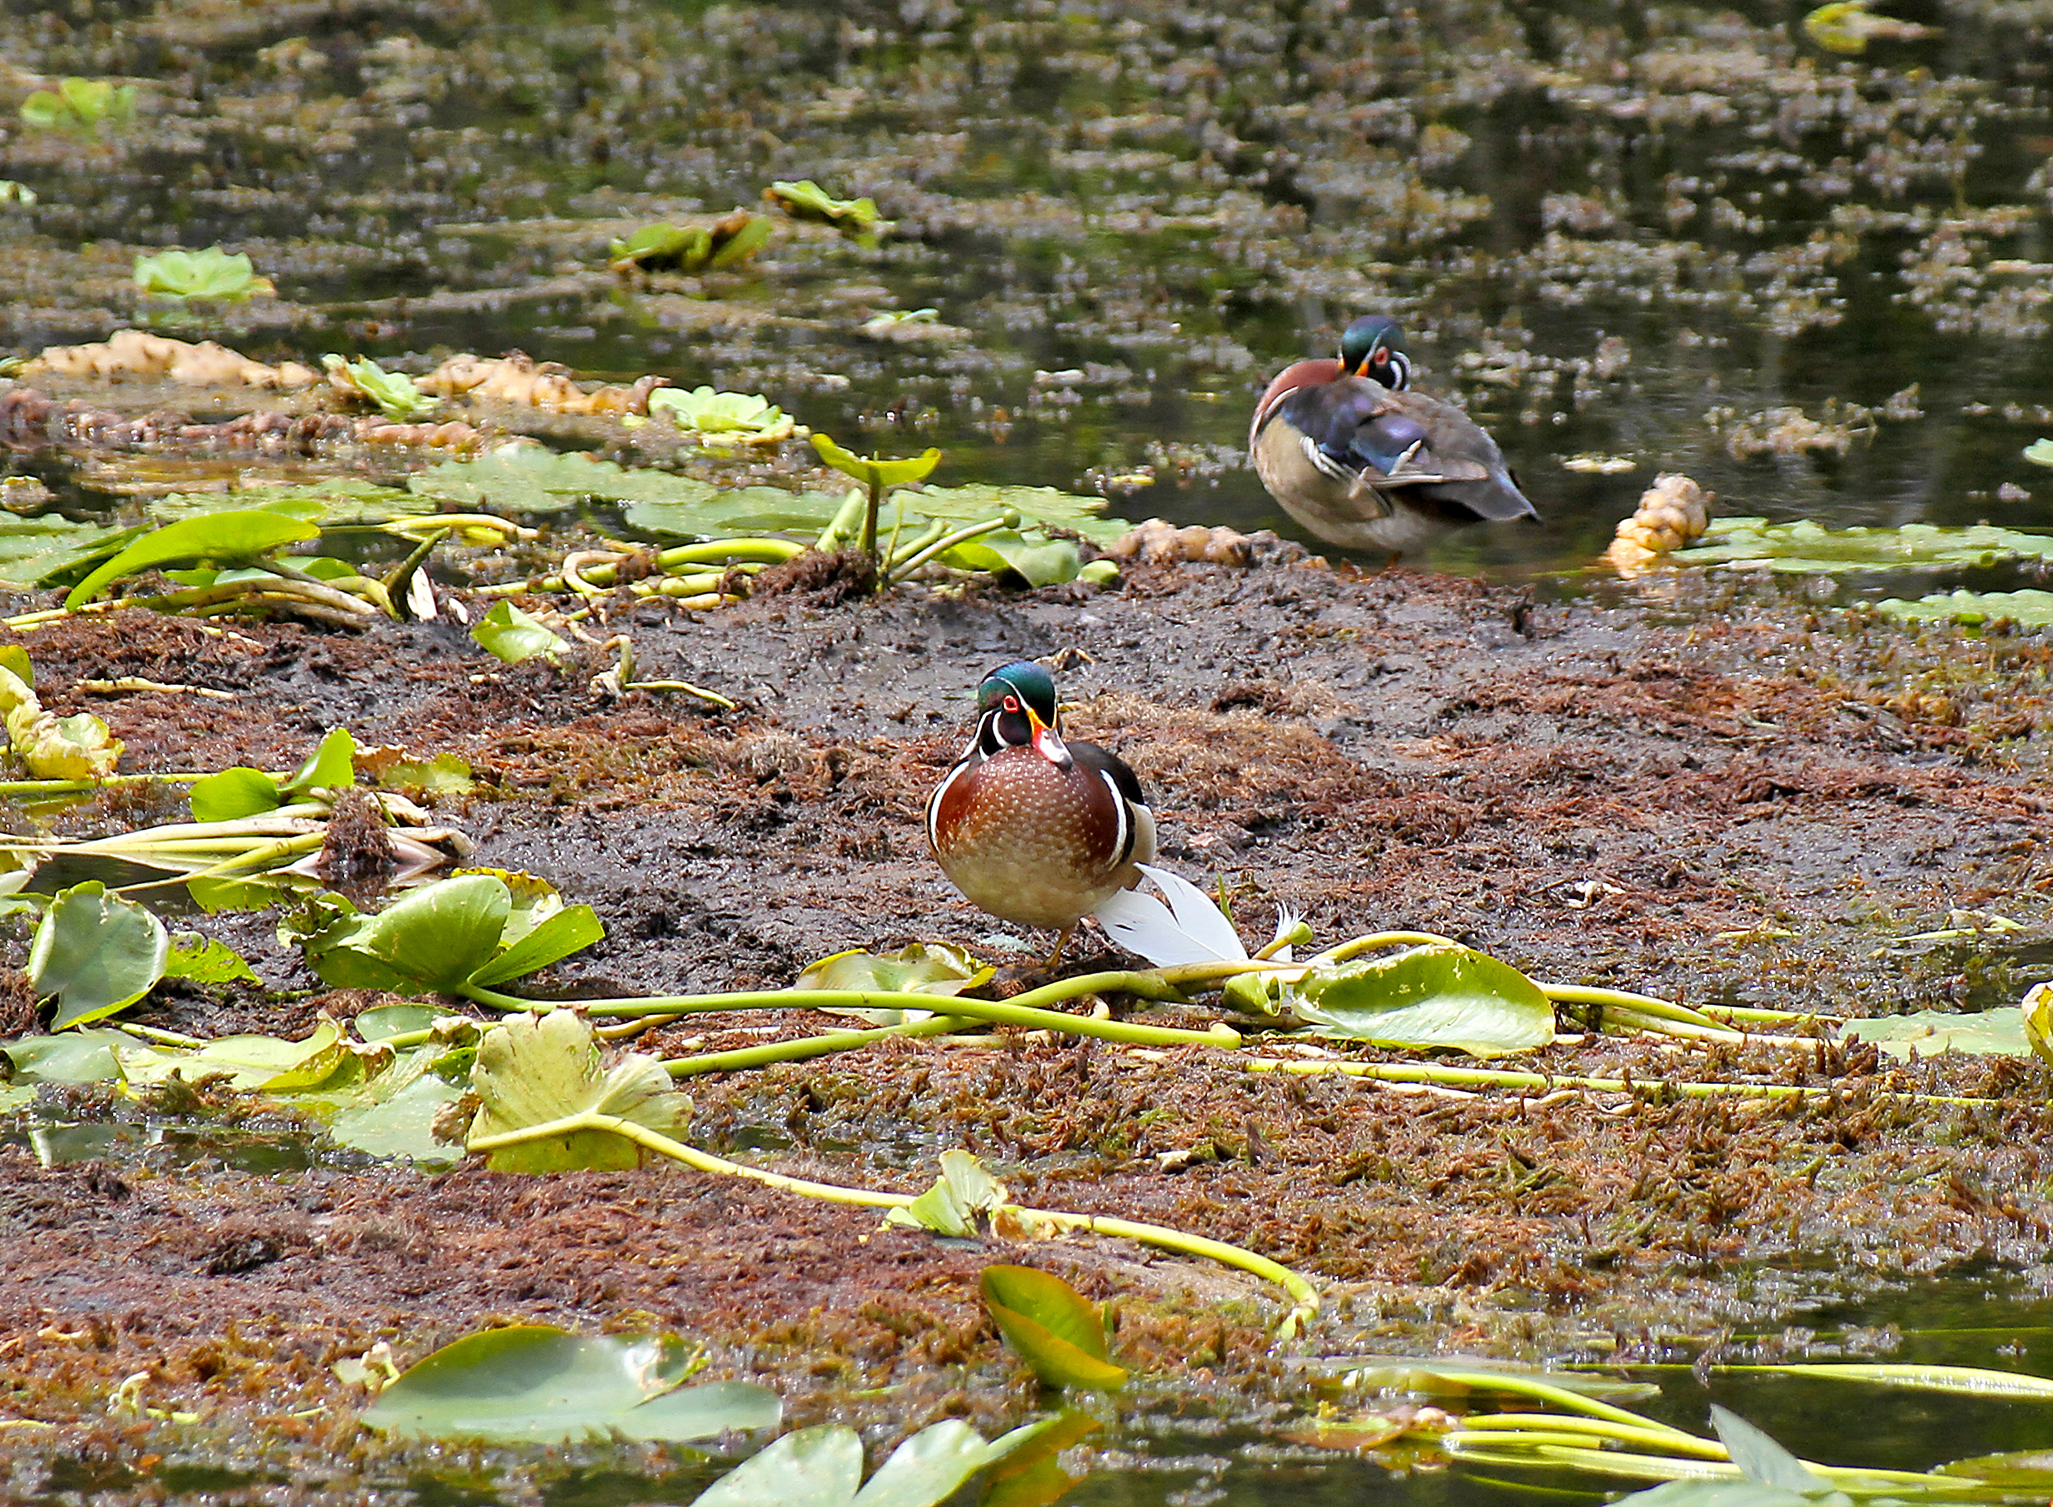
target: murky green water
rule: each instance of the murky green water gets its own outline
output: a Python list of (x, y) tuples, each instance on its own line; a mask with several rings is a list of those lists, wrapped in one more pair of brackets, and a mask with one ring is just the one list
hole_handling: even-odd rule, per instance
[[(133, 249), (218, 242), (253, 253), (283, 302), (229, 318), (255, 352), (361, 351), (419, 366), (444, 349), (524, 350), (595, 375), (661, 374), (766, 393), (811, 424), (878, 445), (940, 443), (950, 475), (1083, 488), (1151, 466), (1158, 480), (1116, 510), (1292, 530), (1239, 458), (1252, 396), (1290, 358), (1324, 352), (1352, 313), (1387, 308), (1405, 319), (1432, 390), (1455, 393), (1498, 434), (1546, 522), (1462, 537), (1441, 563), (1508, 570), (1586, 559), (1658, 469), (1687, 469), (1735, 510), (1832, 522), (2053, 522), (2053, 483), (2017, 453), (2050, 426), (2047, 12), (2043, 3), (1959, 8), (1937, 36), (1838, 59), (1806, 42), (1785, 7), (1610, 9), (1475, 1), (1423, 10), (1308, 2), (1221, 9), (1043, 0), (998, 6), (392, 4), (320, 19), (282, 7), (221, 11), (80, 1), (7, 7), (5, 54), (33, 69), (154, 79), (140, 122), (107, 147), (16, 132), (3, 166), (42, 200), (4, 216), (29, 292), (0, 318), (0, 338), (20, 349), (103, 334), (135, 312), (122, 278)], [(672, 211), (749, 203), (778, 176), (874, 196), (901, 228), (876, 251), (818, 238), (775, 245), (746, 275), (633, 288), (593, 274), (609, 234)], [(960, 337), (894, 345), (858, 333), (869, 313), (931, 306)], [(1895, 396), (1893, 413), (1827, 442), (1782, 425), (1788, 407), (1829, 427)], [(1635, 462), (1615, 475), (1564, 468), (1591, 455)]]

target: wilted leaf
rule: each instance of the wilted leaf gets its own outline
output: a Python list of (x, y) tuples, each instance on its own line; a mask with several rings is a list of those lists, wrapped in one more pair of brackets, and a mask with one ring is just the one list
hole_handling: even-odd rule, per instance
[(125, 1072), (133, 1084), (164, 1083), (176, 1073), (190, 1083), (212, 1075), (225, 1075), (227, 1088), (239, 1091), (262, 1091), (289, 1094), (317, 1089), (331, 1082), (353, 1058), (337, 1023), (324, 1015), (309, 1036), (299, 1041), (252, 1034), (223, 1037), (198, 1047), (146, 1046), (132, 1043), (118, 1052)]
[(444, 751), (427, 760), (377, 759), (361, 756), (359, 760), (378, 788), (414, 795), (467, 795), (475, 786), (470, 764), (456, 754)]
[(1804, 33), (1820, 46), (1836, 53), (1851, 55), (1862, 53), (1871, 40), (1914, 40), (1938, 34), (1938, 28), (1870, 13), (1867, 8), (1869, 0), (1835, 0), (1808, 13), (1803, 22)]
[[(987, 980), (995, 970), (979, 962), (962, 949), (945, 944), (914, 942), (892, 954), (874, 954), (858, 949), (835, 954), (808, 965), (793, 983), (794, 989), (881, 992), (918, 992), (946, 996), (958, 994)], [(876, 1025), (898, 1024), (908, 1017), (932, 1013), (857, 1007), (835, 1007), (833, 1013), (856, 1016)]]
[(851, 200), (835, 199), (811, 180), (773, 182), (764, 192), (765, 199), (783, 208), (795, 218), (826, 221), (862, 243), (873, 243), (880, 232), (889, 228), (889, 222), (881, 220), (875, 202), (867, 197)]
[(2053, 985), (2042, 983), (2032, 986), (2023, 998), (2020, 1011), (2023, 1034), (2032, 1051), (2043, 1061), (2053, 1064)]
[(94, 570), (67, 595), (64, 606), (71, 611), (96, 597), (115, 580), (181, 561), (208, 560), (216, 562), (247, 561), (292, 543), (319, 537), (319, 528), (310, 522), (261, 509), (245, 509), (184, 519), (142, 536)]
[(332, 385), (374, 404), (384, 416), (401, 422), (422, 419), (440, 407), (441, 399), (420, 390), (412, 377), (406, 374), (386, 371), (376, 362), (368, 358), (348, 359), (336, 354), (327, 354), (321, 358)]
[(1292, 1009), (1315, 1026), (1312, 1034), (1370, 1041), (1380, 1046), (1405, 1049), (1451, 1048), (1481, 1057), (1528, 1050), (1553, 1041), (1554, 1010), (1544, 994), (1522, 973), (1497, 959), (1461, 946), (1435, 944), (1391, 956), (1316, 968), (1297, 983)]
[(471, 630), (472, 638), (494, 656), (510, 664), (537, 657), (546, 657), (553, 664), (566, 663), (572, 652), (570, 644), (531, 616), (503, 600), (495, 603)]
[(711, 1438), (728, 1431), (775, 1427), (782, 1414), (776, 1393), (752, 1383), (724, 1382), (679, 1388), (688, 1363), (682, 1346), (670, 1338), (616, 1336), (579, 1337), (549, 1326), (519, 1326), (468, 1336), (432, 1353), (383, 1389), (360, 1417), (365, 1426), (393, 1436), (510, 1443), (555, 1444), (614, 1437), (679, 1443)]
[(1102, 1319), (1097, 1309), (1061, 1279), (1035, 1269), (1011, 1265), (993, 1265), (982, 1270), (981, 1287), (985, 1302), (1002, 1333), (1047, 1385), (1109, 1391), (1123, 1385), (1128, 1372), (1108, 1360)]
[(1009, 1202), (1007, 1190), (972, 1154), (960, 1149), (951, 1149), (940, 1156), (941, 1178), (908, 1206), (889, 1209), (886, 1224), (927, 1229), (948, 1237), (965, 1238), (977, 1234), (979, 1216), (986, 1218)]
[(39, 925), (31, 945), (27, 974), (39, 1000), (55, 995), (59, 1004), (51, 1027), (54, 1031), (106, 1017), (143, 997), (163, 975), (168, 943), (166, 930), (156, 916), (139, 904), (108, 894), (100, 881), (89, 881), (58, 892)]
[[(472, 1081), (482, 1103), (469, 1134), (474, 1141), (594, 1111), (634, 1122), (670, 1136), (680, 1132), (690, 1116), (690, 1100), (674, 1088), (659, 1059), (644, 1054), (628, 1053), (609, 1071), (602, 1070), (599, 1050), (589, 1024), (567, 1009), (540, 1015), (517, 1015), (487, 1032), (480, 1044)], [(645, 1154), (637, 1144), (605, 1130), (588, 1129), (493, 1150), (486, 1164), (497, 1172), (544, 1172), (588, 1168), (615, 1170), (638, 1166)]]

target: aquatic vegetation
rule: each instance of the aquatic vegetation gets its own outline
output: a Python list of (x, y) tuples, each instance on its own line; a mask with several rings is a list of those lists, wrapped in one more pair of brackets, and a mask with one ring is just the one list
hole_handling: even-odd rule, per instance
[[(589, 1025), (569, 1011), (514, 1017), (484, 1034), (471, 1080), (481, 1103), (468, 1131), (472, 1145), (487, 1145), (486, 1165), (498, 1172), (545, 1173), (585, 1168), (605, 1170), (635, 1167), (658, 1153), (614, 1131), (623, 1123), (666, 1137), (683, 1134), (691, 1114), (691, 1100), (675, 1089), (659, 1058), (628, 1052), (609, 1067), (603, 1066)], [(568, 1126), (551, 1135), (534, 1135), (535, 1126)]]
[(1677, 563), (1697, 565), (1759, 564), (1771, 570), (1806, 574), (1837, 573), (1859, 570), (1980, 566), (2013, 559), (2053, 560), (2053, 535), (2028, 533), (1985, 524), (1964, 527), (1906, 524), (1896, 528), (1853, 527), (1832, 530), (1804, 520), (1778, 525), (1756, 516), (1718, 519), (1696, 547), (1675, 550), (1669, 557)]
[(164, 975), (169, 936), (161, 921), (142, 905), (109, 893), (100, 881), (89, 881), (58, 892), (39, 923), (31, 944), (27, 975), (38, 999), (55, 998), (57, 1006), (51, 1027), (52, 1032), (98, 1020), (142, 999)]
[(193, 343), (133, 328), (115, 331), (103, 342), (47, 347), (21, 366), (18, 374), (25, 377), (56, 375), (71, 377), (118, 378), (128, 376), (161, 377), (183, 385), (289, 389), (308, 386), (322, 379), (319, 369), (293, 361), (273, 365), (257, 362), (213, 341)]
[(865, 1484), (862, 1479), (863, 1447), (860, 1434), (845, 1425), (819, 1424), (783, 1436), (697, 1497), (693, 1507), (758, 1507), (771, 1502), (796, 1507), (938, 1507), (979, 1471), (996, 1464), (1043, 1433), (1054, 1420), (1026, 1425), (989, 1443), (960, 1419), (946, 1419), (904, 1439)]
[(695, 432), (706, 445), (771, 444), (791, 436), (797, 429), (793, 421), (761, 395), (718, 391), (706, 385), (689, 390), (659, 387), (648, 396), (649, 414), (668, 417), (679, 429)]
[(795, 218), (818, 221), (833, 225), (859, 244), (874, 246), (881, 234), (890, 228), (890, 222), (881, 219), (875, 202), (868, 197), (846, 200), (833, 198), (810, 179), (793, 182), (776, 181), (763, 191), (763, 198)]
[(137, 256), (133, 279), (146, 295), (176, 299), (234, 302), (257, 296), (273, 296), (276, 290), (270, 279), (257, 275), (248, 254), (228, 254), (216, 246), (195, 252), (173, 249), (151, 256)]
[(1891, 617), (1915, 621), (1949, 622), (1973, 629), (2009, 624), (2028, 631), (2053, 626), (2053, 592), (2036, 589), (1984, 592), (1957, 589), (1951, 592), (1930, 594), (1915, 600), (1886, 598), (1872, 604), (1875, 611)]
[(1820, 46), (1835, 53), (1857, 55), (1864, 52), (1869, 42), (1874, 40), (1909, 41), (1941, 34), (1939, 28), (1876, 14), (1869, 10), (1870, 0), (1834, 0), (1806, 14), (1802, 23), (1804, 34)]
[(482, 359), (472, 354), (453, 355), (416, 382), (420, 390), (446, 397), (471, 397), (566, 414), (614, 416), (646, 414), (649, 394), (667, 384), (663, 378), (648, 374), (627, 387), (604, 383), (589, 391), (577, 383), (562, 364), (536, 361), (518, 352), (500, 358)]
[(31, 687), (33, 677), (27, 656), (17, 645), (0, 650), (0, 712), (4, 714), (11, 752), (33, 780), (93, 780), (113, 774), (123, 747), (101, 719), (87, 712), (61, 718), (45, 710)]
[(1108, 1359), (1105, 1322), (1098, 1309), (1057, 1276), (1021, 1265), (988, 1265), (979, 1276), (984, 1304), (1005, 1338), (1048, 1386), (1111, 1391), (1124, 1385), (1128, 1372)]
[(99, 133), (108, 127), (127, 123), (134, 118), (137, 95), (136, 86), (74, 76), (62, 78), (55, 90), (39, 89), (30, 93), (17, 110), (20, 120), (33, 127)]
[(884, 562), (878, 548), (878, 522), (882, 501), (891, 489), (919, 484), (941, 463), (941, 450), (931, 447), (918, 456), (893, 460), (877, 456), (860, 456), (843, 448), (825, 434), (816, 432), (810, 440), (823, 461), (857, 481), (865, 490), (866, 506), (855, 544), (881, 566)]
[(1705, 533), (1710, 524), (1710, 507), (1715, 498), (1681, 473), (1663, 473), (1642, 495), (1633, 514), (1619, 523), (1605, 557), (1628, 579), (1652, 568), (1661, 557), (1690, 544)]
[(431, 1353), (383, 1386), (361, 1416), (364, 1426), (393, 1437), (498, 1443), (561, 1444), (613, 1437), (681, 1443), (776, 1427), (782, 1416), (781, 1400), (768, 1387), (738, 1382), (685, 1384), (703, 1362), (676, 1337), (615, 1334), (584, 1338), (547, 1325), (513, 1325), (466, 1336)]
[(736, 266), (754, 256), (766, 243), (775, 225), (769, 218), (738, 209), (708, 225), (681, 226), (667, 223), (651, 224), (609, 244), (607, 255), (611, 270), (623, 273), (631, 271), (696, 273), (702, 270), (720, 270)]
[(2041, 438), (2026, 448), (2022, 453), (2027, 460), (2043, 466), (2053, 466), (2053, 440)]
[(17, 204), (27, 208), (38, 203), (38, 195), (26, 185), (11, 179), (0, 179), (0, 204)]
[(370, 358), (347, 359), (335, 353), (321, 357), (331, 383), (338, 391), (371, 402), (388, 418), (405, 421), (424, 417), (442, 406), (439, 399), (421, 391), (412, 377), (402, 373), (387, 372)]
[(508, 602), (500, 600), (470, 629), (473, 640), (503, 662), (513, 664), (537, 657), (547, 658), (552, 664), (562, 664), (570, 658), (573, 648), (567, 641), (536, 619)]

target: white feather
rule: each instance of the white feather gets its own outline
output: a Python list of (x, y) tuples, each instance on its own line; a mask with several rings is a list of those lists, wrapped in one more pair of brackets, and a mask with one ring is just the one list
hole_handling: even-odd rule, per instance
[(1248, 954), (1231, 922), (1202, 890), (1176, 874), (1152, 865), (1140, 864), (1140, 870), (1168, 900), (1168, 904), (1134, 890), (1120, 890), (1099, 905), (1093, 914), (1115, 942), (1160, 967), (1192, 962), (1248, 960)]

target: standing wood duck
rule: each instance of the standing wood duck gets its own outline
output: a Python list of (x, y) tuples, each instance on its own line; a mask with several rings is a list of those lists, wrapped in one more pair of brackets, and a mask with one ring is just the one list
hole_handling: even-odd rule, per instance
[(1411, 368), (1397, 323), (1381, 315), (1356, 319), (1343, 333), (1339, 359), (1298, 361), (1272, 380), (1255, 412), (1250, 431), (1250, 456), (1263, 485), (1292, 518), (1321, 539), (1343, 547), (1401, 553), (1421, 549), (1455, 527), (1480, 521), (1506, 521), (1535, 515), (1493, 439), (1458, 408), (1408, 389)]
[(1055, 687), (1048, 671), (1031, 662), (1013, 662), (990, 673), (979, 686), (976, 734), (927, 802), (926, 821), (931, 851), (947, 876), (974, 905), (1005, 921), (1061, 930), (1049, 964), (1058, 959), (1079, 919), (1116, 891), (1139, 882), (1137, 863), (1151, 863), (1157, 854), (1156, 824), (1133, 772), (1119, 758), (1090, 743), (1060, 738)]

